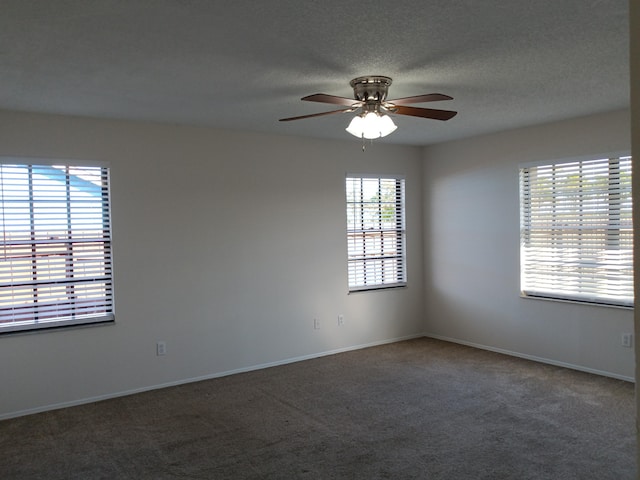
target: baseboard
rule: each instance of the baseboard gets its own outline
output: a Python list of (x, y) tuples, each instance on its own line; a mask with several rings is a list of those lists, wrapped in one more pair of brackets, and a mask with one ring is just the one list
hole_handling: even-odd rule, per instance
[(526, 354), (471, 342), (435, 334), (425, 333), (424, 337), (432, 338), (445, 341), (503, 354), (543, 363), (589, 373), (603, 376), (635, 383), (635, 378), (617, 374), (611, 372), (603, 371), (582, 366)]
[(4, 420), (54, 410), (82, 405), (145, 392), (170, 387), (201, 381), (224, 377), (231, 375), (274, 367), (346, 352), (423, 337), (423, 333), (350, 346), (332, 350), (315, 353), (307, 355), (289, 358), (273, 362), (264, 363), (242, 368), (205, 375), (206, 376), (193, 377), (165, 383), (147, 386), (139, 388), (65, 402), (12, 412), (0, 414), (0, 420)]

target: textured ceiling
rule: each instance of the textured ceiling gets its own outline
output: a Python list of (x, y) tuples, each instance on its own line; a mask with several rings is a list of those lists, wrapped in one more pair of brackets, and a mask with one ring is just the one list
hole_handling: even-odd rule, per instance
[(393, 1), (305, 0), (2, 0), (0, 19), (0, 108), (124, 119), (147, 120), (323, 138), (354, 139), (344, 131), (351, 117), (345, 113), (291, 122), (277, 122), (279, 118), (321, 112), (336, 107), (300, 101), (300, 97), (317, 92), (351, 97), (350, 79), (364, 75), (385, 75), (393, 78), (389, 99), (435, 92), (451, 95), (455, 100), (416, 106), (457, 110), (459, 115), (446, 122), (396, 115), (398, 130), (381, 142), (420, 145), (628, 107), (629, 103), (628, 44), (628, 9), (627, 0), (397, 0)]

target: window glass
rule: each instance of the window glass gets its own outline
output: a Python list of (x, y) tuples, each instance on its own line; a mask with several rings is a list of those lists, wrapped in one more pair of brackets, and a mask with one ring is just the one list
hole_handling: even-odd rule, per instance
[(527, 296), (554, 298), (623, 306), (633, 306), (633, 242), (630, 156), (594, 160), (568, 162), (520, 169), (520, 189), (521, 291)]
[(113, 309), (109, 185), (109, 170), (104, 167), (83, 167), (64, 165), (7, 164), (0, 164), (0, 222), (3, 226), (0, 241), (0, 332), (25, 330), (113, 320)]
[(405, 230), (404, 211), (405, 207), (404, 178), (366, 177), (368, 176), (347, 176), (346, 183), (348, 259), (348, 277), (350, 290), (361, 290), (405, 285), (406, 279), (405, 256)]

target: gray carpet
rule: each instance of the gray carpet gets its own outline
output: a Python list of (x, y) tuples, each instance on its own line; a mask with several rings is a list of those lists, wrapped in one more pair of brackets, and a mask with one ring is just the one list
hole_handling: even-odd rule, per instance
[(634, 412), (634, 385), (629, 383), (425, 338), (349, 352), (317, 359), (0, 422), (0, 479), (283, 479), (577, 479), (636, 479)]

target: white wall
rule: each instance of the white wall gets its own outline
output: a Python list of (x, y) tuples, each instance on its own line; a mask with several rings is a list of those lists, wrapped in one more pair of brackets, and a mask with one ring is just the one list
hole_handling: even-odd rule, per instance
[(634, 351), (620, 345), (622, 332), (633, 332), (633, 312), (629, 310), (521, 298), (519, 294), (519, 202), (518, 167), (520, 163), (630, 150), (630, 118), (628, 110), (610, 113), (436, 145), (423, 149), (424, 167), (425, 288), (426, 332), (430, 335), (627, 379), (634, 378)]
[[(423, 329), (421, 149), (374, 144), (363, 153), (358, 141), (335, 142), (133, 122), (104, 121), (0, 111), (0, 155), (104, 160), (111, 163), (116, 324), (0, 337), (0, 418), (177, 382), (419, 335)], [(347, 295), (344, 180), (346, 172), (400, 173), (406, 175), (408, 240), (408, 288)], [(157, 340), (167, 341), (168, 355), (159, 358), (154, 352)], [(345, 314), (344, 326), (337, 326), (337, 314)], [(313, 330), (314, 316), (322, 321), (320, 330)]]
[[(633, 350), (620, 347), (620, 333), (633, 331), (632, 311), (521, 299), (518, 288), (518, 163), (629, 149), (629, 111), (617, 112), (417, 149), (376, 144), (363, 154), (357, 141), (335, 142), (133, 122), (108, 121), (0, 111), (0, 155), (104, 160), (111, 163), (115, 267), (116, 325), (0, 336), (0, 385), (0, 418), (8, 417), (129, 392), (419, 335), (426, 329), (427, 334), (630, 379), (634, 376)], [(409, 288), (347, 295), (344, 189), (345, 172), (406, 173), (407, 179), (408, 266)], [(155, 355), (155, 341), (166, 340), (169, 354), (161, 358)], [(313, 330), (313, 317), (321, 318), (321, 330)], [(336, 315), (345, 314), (345, 325), (338, 328)]]

